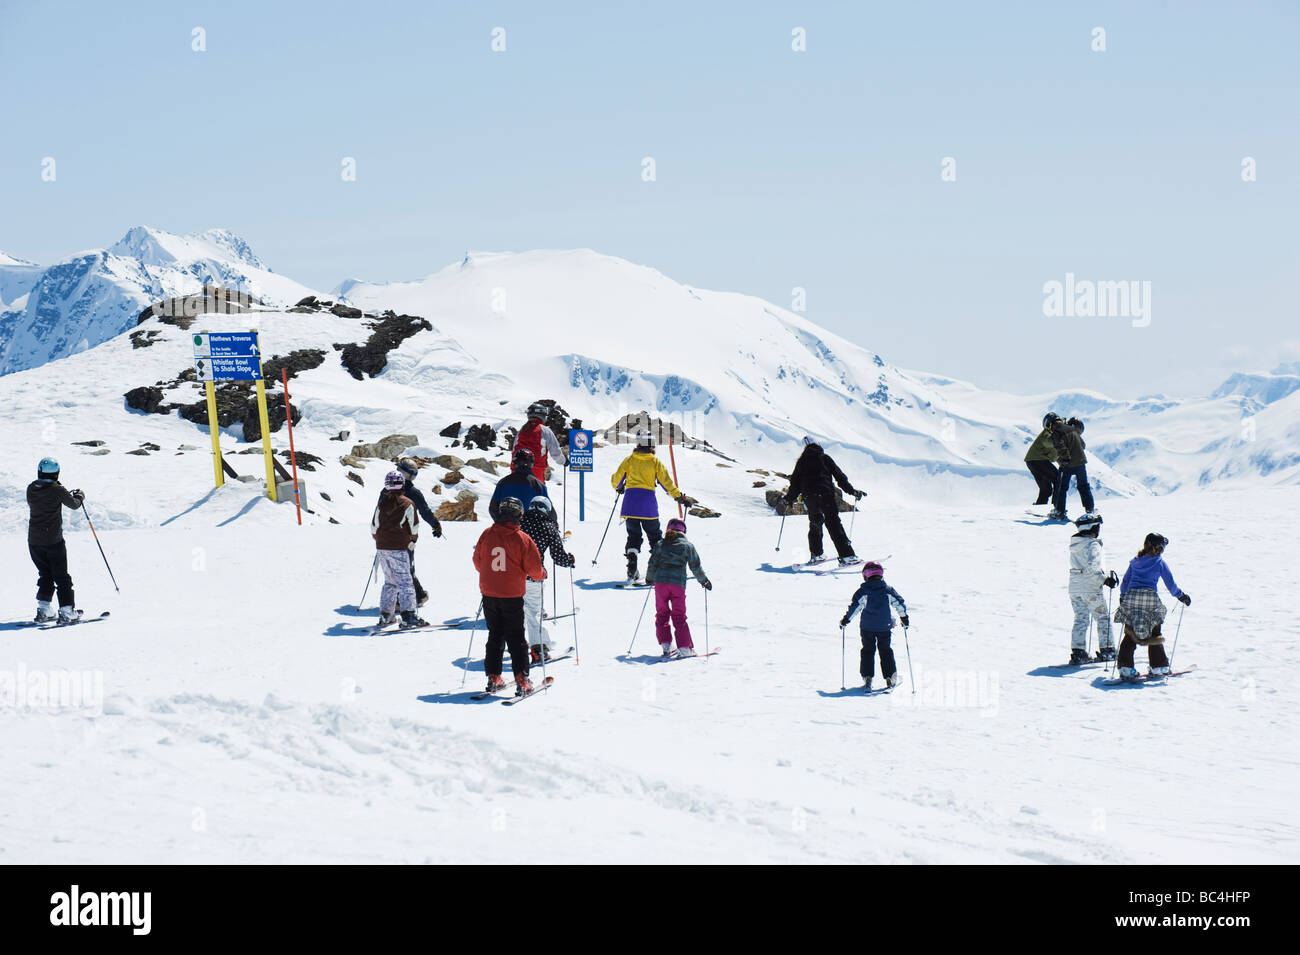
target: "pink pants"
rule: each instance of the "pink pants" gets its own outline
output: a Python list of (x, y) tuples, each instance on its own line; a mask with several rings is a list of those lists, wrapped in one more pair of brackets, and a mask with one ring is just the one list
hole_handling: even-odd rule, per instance
[(655, 583), (656, 631), (658, 641), (661, 646), (671, 646), (673, 638), (672, 630), (676, 631), (677, 647), (682, 648), (694, 648), (686, 617), (685, 586), (671, 584)]

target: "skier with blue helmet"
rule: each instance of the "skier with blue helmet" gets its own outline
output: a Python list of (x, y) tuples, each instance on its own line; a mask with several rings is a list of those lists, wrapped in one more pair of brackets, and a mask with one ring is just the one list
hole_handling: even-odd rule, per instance
[[(56, 459), (46, 457), (39, 461), (37, 479), (28, 486), (26, 494), (30, 512), (28, 534), (29, 553), (38, 571), (36, 623), (71, 623), (81, 615), (76, 609), (73, 583), (67, 568), (67, 554), (62, 525), (62, 507), (76, 509), (82, 506), (84, 495), (80, 489), (69, 491), (59, 482), (60, 468)], [(56, 615), (51, 602), (57, 590), (58, 610)]]

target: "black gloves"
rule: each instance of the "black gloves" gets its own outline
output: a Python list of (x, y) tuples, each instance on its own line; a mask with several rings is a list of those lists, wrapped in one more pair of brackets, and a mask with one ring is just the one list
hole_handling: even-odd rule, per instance
[(1186, 606), (1191, 606), (1191, 600), (1190, 595), (1184, 592), (1181, 596), (1177, 598), (1180, 601)]
[(443, 533), (440, 522), (439, 523), (436, 519), (431, 526), (431, 533), (434, 538), (438, 538), (442, 537)]
[(1113, 571), (1104, 579), (1103, 584), (1108, 587), (1113, 588), (1119, 583), (1119, 579), (1116, 573)]
[(563, 567), (574, 567), (576, 563), (576, 559), (573, 554), (563, 553), (555, 558), (556, 565)]
[(900, 614), (900, 621), (902, 625), (905, 629), (909, 627), (909, 618), (907, 614)]
[(702, 583), (703, 588), (707, 591), (712, 591), (713, 587), (711, 580), (705, 579)]
[(681, 494), (676, 500), (685, 507), (690, 507), (695, 505), (699, 502), (697, 500), (685, 494)]
[(625, 488), (621, 486), (616, 488), (615, 487), (616, 495), (621, 495), (625, 492)]
[(865, 496), (865, 492), (859, 490), (855, 490), (851, 492), (855, 498), (855, 499), (859, 500)]
[(849, 619), (847, 615), (842, 617), (839, 623), (840, 628), (843, 629), (847, 627), (849, 623)]

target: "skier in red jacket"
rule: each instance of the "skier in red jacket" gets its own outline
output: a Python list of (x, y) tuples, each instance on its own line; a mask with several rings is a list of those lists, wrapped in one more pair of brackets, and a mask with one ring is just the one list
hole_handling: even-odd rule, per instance
[(507, 498), (500, 502), (497, 522), (485, 530), (474, 548), (473, 561), (479, 575), (484, 617), (489, 631), (485, 660), (485, 670), (488, 676), (487, 693), (498, 690), (506, 686), (501, 674), (505, 647), (509, 647), (517, 695), (525, 695), (534, 689), (529, 677), (530, 653), (525, 635), (524, 600), (527, 579), (545, 580), (546, 574), (536, 543), (519, 527), (525, 513), (518, 499)]
[(558, 463), (567, 464), (567, 460), (555, 435), (544, 422), (549, 409), (539, 402), (531, 405), (528, 409), (528, 421), (517, 434), (513, 451), (517, 454), (521, 449), (531, 452), (533, 459), (532, 471), (539, 481), (545, 485), (549, 454)]

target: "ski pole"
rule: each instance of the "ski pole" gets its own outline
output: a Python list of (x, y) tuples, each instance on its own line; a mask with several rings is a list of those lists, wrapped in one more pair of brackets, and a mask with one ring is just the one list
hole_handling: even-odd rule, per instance
[(704, 600), (705, 606), (705, 623), (706, 645), (706, 653), (705, 658), (707, 663), (709, 655), (709, 632), (708, 601), (709, 589), (706, 587)]
[(595, 566), (600, 552), (612, 521), (613, 516), (618, 504), (618, 495), (616, 495), (606, 527), (595, 555), (593, 558), (592, 565)]
[(468, 672), (468, 667), (470, 655), (472, 651), (472, 645), (477, 624), (477, 621), (483, 609), (483, 601), (481, 597), (474, 621), (471, 627), (471, 633), (466, 653), (465, 664), (463, 671), (461, 688), (464, 687)]
[(1185, 606), (1180, 607), (1179, 620), (1176, 629), (1175, 641), (1168, 657), (1168, 665), (1172, 672), (1172, 664), (1174, 653), (1176, 652), (1176, 648), (1181, 627), (1181, 623)]
[(546, 634), (544, 628), (545, 613), (544, 608), (544, 581), (541, 586), (541, 594), (538, 623), (538, 634), (541, 639), (541, 648), (540, 657), (542, 665), (543, 675), (543, 686), (546, 682), (546, 668), (549, 652), (546, 641)]
[(778, 539), (775, 550), (779, 552), (781, 540), (783, 535), (783, 531), (786, 515), (783, 510), (778, 536)]
[[(1113, 624), (1111, 609), (1114, 592), (1114, 587), (1108, 588), (1107, 609), (1107, 617), (1108, 625)], [(1107, 660), (1107, 664), (1105, 672), (1108, 678), (1111, 672), (1113, 660)], [(1113, 647), (1115, 642), (1114, 640), (1113, 625), (1111, 641)]]
[(363, 596), (356, 606), (356, 608), (359, 612), (364, 604), (365, 598), (368, 593), (368, 589), (373, 578), (375, 569), (377, 565), (377, 552), (375, 553), (367, 583), (363, 591)]
[(841, 625), (842, 651), (842, 661), (841, 688), (842, 692), (846, 691), (846, 644), (845, 627)]
[(99, 540), (92, 521), (88, 513), (85, 508), (84, 499), (81, 506), (96, 542), (112, 581), (116, 592), (120, 593), (120, 589), (117, 584), (110, 566)]
[(647, 593), (640, 616), (638, 617), (638, 621), (626, 655), (630, 656), (640, 625), (643, 619), (650, 595), (651, 589), (647, 587)]
[(573, 568), (570, 567), (571, 598), (573, 626), (574, 632), (575, 666), (580, 663), (580, 657), (578, 636), (577, 621), (576, 595), (574, 587)]
[(907, 653), (909, 668), (909, 681), (912, 686), (912, 695), (915, 696), (916, 691), (912, 668), (912, 663), (910, 655), (910, 645), (908, 641), (908, 627), (904, 627), (905, 648)]

